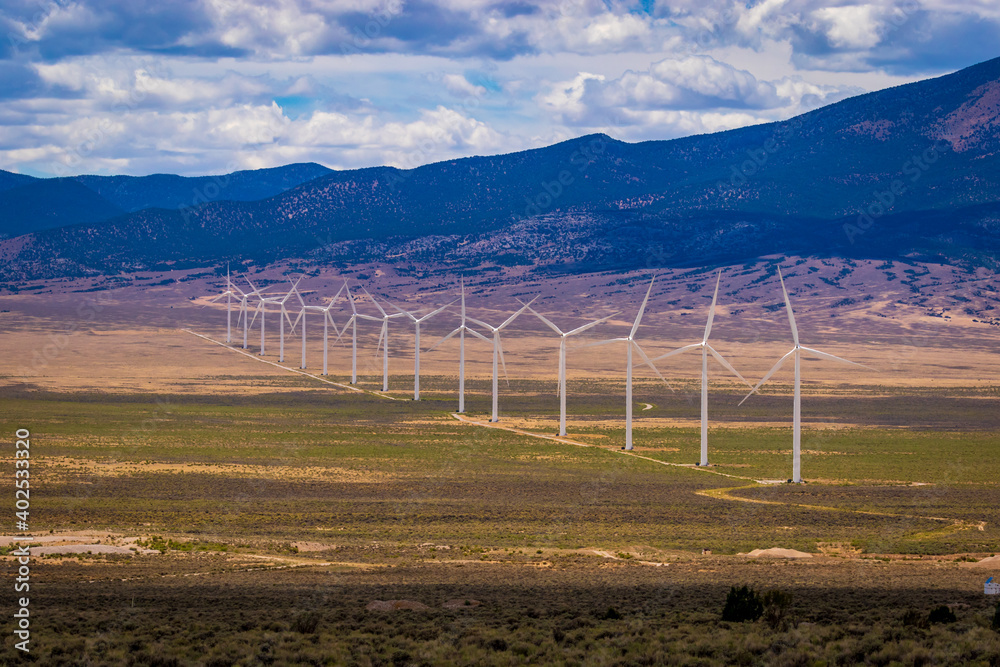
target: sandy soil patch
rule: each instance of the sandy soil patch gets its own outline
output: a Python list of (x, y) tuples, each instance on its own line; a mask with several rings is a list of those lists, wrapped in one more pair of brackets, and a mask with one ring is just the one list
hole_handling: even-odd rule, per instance
[(389, 472), (369, 470), (357, 470), (348, 468), (327, 466), (283, 466), (269, 465), (186, 463), (99, 461), (59, 456), (49, 456), (40, 461), (40, 466), (45, 466), (50, 477), (58, 479), (60, 472), (102, 476), (125, 476), (140, 473), (198, 473), (220, 475), (231, 477), (314, 480), (342, 482), (385, 482), (398, 479), (399, 475)]
[(1000, 570), (1000, 556), (991, 556), (974, 563), (962, 563), (961, 565), (965, 567), (987, 569), (996, 570)]
[(757, 558), (763, 557), (768, 558), (798, 559), (813, 558), (812, 554), (792, 549), (780, 548), (770, 548), (766, 549), (756, 549), (748, 553), (739, 555)]

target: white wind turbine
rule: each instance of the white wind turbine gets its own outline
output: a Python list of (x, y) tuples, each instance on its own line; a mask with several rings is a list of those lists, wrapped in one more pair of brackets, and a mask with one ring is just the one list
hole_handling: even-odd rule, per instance
[(261, 316), (261, 350), (260, 355), (264, 356), (265, 340), (265, 321), (266, 305), (278, 305), (280, 308), (280, 331), (279, 362), (284, 362), (284, 342), (285, 320), (291, 325), (292, 323), (286, 307), (287, 300), (294, 294), (302, 301), (301, 296), (298, 294), (297, 287), (302, 278), (300, 277), (292, 286), (288, 293), (281, 297), (265, 297), (262, 293), (257, 292), (259, 300), (257, 311), (254, 316), (254, 320), (258, 312)]
[(419, 389), (420, 391), (420, 328), (422, 323), (443, 311), (455, 302), (451, 302), (429, 313), (418, 318), (411, 312), (405, 311), (397, 306), (390, 304), (401, 314), (409, 318), (413, 323), (415, 327), (414, 368), (415, 373), (414, 380), (414, 400), (420, 400)]
[(346, 280), (341, 290), (346, 291), (346, 298), (351, 307), (352, 315), (338, 335), (336, 343), (339, 343), (341, 337), (346, 331), (349, 325), (352, 329), (352, 360), (351, 385), (357, 384), (357, 319), (361, 317), (357, 311), (355, 300), (349, 289), (348, 283)]
[(589, 347), (603, 345), (618, 342), (625, 342), (627, 347), (626, 362), (626, 440), (625, 449), (629, 451), (633, 449), (632, 434), (632, 418), (633, 410), (632, 391), (633, 349), (638, 353), (644, 363), (650, 367), (665, 384), (670, 385), (655, 366), (641, 347), (634, 339), (637, 332), (648, 301), (655, 278), (654, 276), (638, 312), (631, 330), (628, 336), (611, 339), (585, 345), (580, 347)]
[(612, 318), (616, 313), (565, 332), (548, 319), (529, 306), (528, 309), (545, 324), (560, 336), (559, 358), (558, 365), (558, 387), (560, 403), (560, 415), (559, 436), (567, 436), (566, 425), (566, 344), (569, 337), (583, 332)]
[(306, 312), (310, 310), (321, 313), (323, 318), (323, 375), (328, 375), (328, 350), (329, 328), (332, 324), (335, 333), (339, 337), (340, 333), (330, 312), (340, 295), (346, 287), (346, 282), (326, 306), (313, 306), (303, 305), (295, 322), (292, 326), (292, 332), (301, 320), (302, 324), (301, 364), (300, 369), (306, 369)]
[(502, 344), (500, 336), (500, 331), (509, 325), (535, 301), (538, 297), (537, 296), (519, 309), (498, 326), (494, 327), (480, 320), (469, 317), (465, 319), (490, 330), (493, 335), (493, 357), (492, 362), (493, 366), (492, 385), (492, 411), (491, 422), (498, 422), (498, 360), (503, 366), (504, 373), (506, 378), (506, 371), (505, 362), (503, 357)]
[(740, 405), (763, 385), (781, 366), (787, 358), (794, 355), (794, 390), (793, 413), (793, 469), (792, 482), (801, 483), (800, 465), (801, 447), (801, 357), (803, 353), (824, 359), (848, 364), (874, 370), (867, 366), (837, 357), (827, 353), (800, 345), (797, 329), (792, 308), (779, 266), (778, 272), (793, 338), (794, 346), (790, 351), (780, 358), (777, 362), (740, 403)]
[(708, 466), (708, 354), (712, 355), (721, 364), (749, 387), (750, 385), (736, 369), (708, 343), (714, 318), (721, 273), (720, 269), (718, 276), (705, 330), (703, 340), (699, 343), (687, 345), (652, 359), (653, 362), (694, 349), (701, 348), (702, 358), (701, 401), (701, 457), (699, 466)]
[[(371, 316), (358, 313), (353, 317), (377, 321), (381, 321), (382, 325), (379, 340), (379, 345), (381, 345), (383, 350), (383, 392), (388, 391), (388, 362), (389, 358), (388, 349), (388, 326), (389, 320), (398, 317), (404, 317), (404, 312), (388, 314), (368, 292), (363, 286), (362, 289), (368, 297), (380, 312), (382, 316), (381, 318)], [(378, 349), (377, 345), (376, 354)]]
[(232, 343), (231, 334), (231, 309), (233, 297), (241, 298), (245, 307), (246, 295), (231, 282), (229, 268), (227, 265), (226, 288), (224, 292), (210, 300), (209, 303), (213, 303), (224, 297), (227, 299), (227, 332), (226, 343)]
[(464, 287), (464, 278), (461, 281), (461, 321), (460, 326), (451, 332), (428, 349), (427, 352), (431, 351), (447, 340), (458, 334), (460, 337), (459, 360), (459, 404), (458, 413), (465, 413), (465, 399), (464, 395), (465, 379), (465, 334), (469, 333), (489, 343), (491, 340), (472, 329), (467, 327), (466, 320), (467, 320)]

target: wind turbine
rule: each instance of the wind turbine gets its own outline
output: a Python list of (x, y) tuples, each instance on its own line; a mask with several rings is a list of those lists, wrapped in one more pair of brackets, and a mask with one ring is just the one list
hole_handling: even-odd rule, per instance
[(653, 362), (694, 349), (700, 348), (702, 357), (701, 404), (701, 457), (699, 466), (708, 466), (708, 355), (710, 354), (721, 364), (749, 387), (750, 385), (736, 369), (708, 343), (714, 318), (721, 273), (720, 269), (718, 276), (705, 330), (703, 340), (699, 343), (687, 345), (652, 359)]
[(498, 360), (503, 365), (503, 369), (506, 377), (506, 371), (505, 362), (503, 357), (502, 344), (500, 336), (500, 331), (509, 325), (535, 301), (538, 297), (537, 296), (519, 309), (498, 326), (494, 327), (480, 320), (469, 317), (465, 319), (490, 330), (493, 335), (493, 365), (492, 388), (492, 411), (491, 422), (498, 422)]
[(545, 324), (560, 336), (558, 371), (558, 387), (560, 403), (560, 415), (559, 436), (567, 436), (566, 425), (566, 345), (568, 337), (581, 333), (612, 318), (616, 313), (584, 325), (566, 332), (562, 331), (558, 326), (532, 308), (527, 308)]
[(655, 278), (655, 275), (651, 280), (649, 287), (635, 319), (631, 330), (628, 336), (611, 339), (585, 345), (580, 347), (587, 347), (603, 345), (618, 342), (625, 342), (627, 347), (626, 362), (626, 441), (625, 450), (629, 451), (633, 450), (632, 433), (632, 415), (633, 411), (632, 390), (633, 351), (637, 352), (645, 364), (649, 366), (665, 384), (670, 385), (655, 366), (638, 343), (634, 340), (647, 304)]
[[(280, 331), (279, 362), (284, 362), (284, 342), (285, 320), (291, 325), (292, 323), (286, 307), (287, 301), (294, 293), (302, 303), (301, 295), (298, 294), (297, 287), (302, 278), (300, 277), (292, 286), (288, 293), (281, 297), (265, 297), (262, 293), (257, 293), (259, 300), (257, 312), (261, 314), (261, 350), (260, 355), (264, 356), (265, 330), (265, 321), (266, 305), (276, 305), (280, 306)], [(256, 320), (256, 312), (254, 318)]]
[(793, 469), (792, 482), (801, 483), (800, 465), (801, 449), (801, 355), (806, 353), (819, 358), (848, 364), (872, 370), (870, 367), (854, 362), (811, 348), (800, 345), (799, 338), (792, 308), (779, 266), (778, 272), (793, 338), (794, 346), (790, 351), (780, 358), (777, 362), (740, 403), (740, 405), (763, 385), (781, 366), (787, 358), (794, 355), (794, 390), (793, 413)]
[(461, 279), (461, 322), (460, 326), (448, 334), (428, 349), (427, 352), (431, 351), (447, 340), (458, 334), (460, 338), (459, 365), (459, 404), (458, 413), (465, 413), (465, 396), (464, 398), (465, 376), (464, 368), (465, 360), (465, 334), (469, 333), (489, 343), (491, 340), (472, 329), (466, 326), (466, 311), (464, 287), (464, 279)]
[(351, 307), (352, 315), (336, 339), (339, 344), (340, 339), (348, 326), (352, 326), (352, 362), (351, 385), (357, 384), (357, 320), (359, 316), (354, 298), (349, 289), (348, 283), (346, 279), (342, 289), (347, 292), (346, 298)]
[(441, 312), (453, 304), (454, 301), (451, 302), (429, 313), (418, 318), (412, 312), (404, 311), (397, 306), (392, 305), (399, 313), (409, 317), (415, 327), (414, 368), (415, 372), (414, 381), (414, 400), (420, 400), (419, 392), (420, 370), (420, 327), (422, 323)]
[(323, 336), (324, 347), (323, 358), (323, 375), (328, 375), (328, 349), (329, 327), (332, 323), (335, 332), (339, 337), (340, 333), (330, 313), (333, 306), (346, 286), (346, 282), (337, 293), (330, 301), (327, 306), (308, 306), (303, 303), (299, 314), (295, 322), (292, 326), (293, 333), (300, 320), (302, 321), (302, 331), (301, 360), (301, 369), (306, 369), (306, 311), (312, 310), (323, 314), (323, 323), (324, 327)]
[(380, 312), (383, 317), (379, 318), (358, 313), (354, 317), (376, 321), (381, 321), (382, 325), (378, 343), (383, 347), (383, 392), (388, 391), (388, 324), (390, 319), (405, 316), (402, 312), (398, 313), (388, 314), (368, 292), (363, 286), (362, 289), (368, 297)]
[(240, 290), (231, 282), (229, 268), (227, 264), (227, 288), (223, 293), (210, 300), (210, 303), (225, 297), (227, 298), (227, 331), (226, 344), (232, 343), (231, 334), (231, 314), (232, 298), (237, 297), (242, 299), (241, 316), (245, 311), (246, 299), (247, 295)]

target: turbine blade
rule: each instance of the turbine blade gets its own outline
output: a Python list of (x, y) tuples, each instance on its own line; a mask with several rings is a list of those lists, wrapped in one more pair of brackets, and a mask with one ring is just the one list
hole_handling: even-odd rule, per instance
[(305, 309), (301, 310), (300, 310), (299, 314), (295, 320), (294, 324), (292, 324), (290, 333), (294, 333), (295, 329), (295, 328), (299, 323), (305, 313)]
[(780, 358), (777, 362), (759, 382), (751, 390), (749, 394), (737, 405), (742, 405), (752, 394), (756, 393), (759, 389), (781, 366), (787, 358), (794, 354), (795, 349), (793, 349)]
[(809, 353), (822, 359), (839, 362), (861, 367), (870, 370), (876, 370), (868, 366), (848, 360), (811, 348), (801, 346), (800, 349)]
[(629, 342), (639, 354), (642, 359), (673, 392), (673, 388), (649, 358), (642, 348), (638, 344), (633, 341), (629, 341)]
[(701, 342), (696, 344), (690, 344), (658, 356), (652, 359), (653, 362), (658, 361), (684, 352), (688, 350), (698, 348), (702, 346)]
[(495, 328), (488, 324), (480, 320), (470, 317), (466, 317), (467, 320), (490, 330), (494, 332)]
[(651, 280), (649, 287), (639, 310), (630, 334), (629, 337), (630, 339), (634, 337), (639, 326), (651, 292), (652, 287), (655, 281), (655, 275)]
[(574, 350), (598, 346), (618, 342), (627, 342), (630, 340), (627, 338), (615, 338), (613, 339), (608, 339), (601, 341), (589, 343), (573, 347)]
[(327, 309), (331, 308), (336, 302), (340, 296), (347, 286), (346, 282), (338, 291), (333, 298), (331, 298), (327, 306)]
[(363, 286), (362, 290), (381, 313), (384, 317), (388, 315), (383, 308), (378, 303)]
[(327, 309), (323, 309), (324, 315), (333, 329), (335, 334), (337, 334), (339, 340), (340, 333), (341, 333), (336, 324), (334, 319), (330, 313), (329, 307), (325, 308)]
[(457, 334), (461, 332), (462, 328), (459, 327), (442, 338), (425, 350), (428, 352), (432, 351), (444, 342), (453, 337)]
[(345, 280), (343, 288), (347, 293), (346, 297), (351, 307), (352, 315), (357, 313), (354, 297), (349, 288), (348, 282)]
[[(545, 324), (551, 329), (561, 336), (564, 334), (556, 325), (532, 308), (528, 307), (528, 310), (532, 313)], [(526, 305), (519, 299), (516, 300), (523, 305)]]
[(356, 316), (352, 315), (352, 316), (347, 322), (344, 327), (337, 336), (336, 341), (335, 339), (335, 344), (340, 343), (342, 336), (346, 333), (348, 328), (356, 321)]
[(459, 300), (453, 300), (453, 301), (419, 318), (416, 322), (422, 322), (440, 313), (458, 301)]
[(505, 321), (499, 326), (495, 329), (498, 331), (504, 328), (510, 324), (533, 303), (539, 298), (536, 296), (532, 299), (520, 309), (513, 314)]
[(610, 315), (595, 321), (593, 321), (585, 325), (581, 326), (566, 333), (565, 336), (570, 336), (578, 334), (606, 321), (618, 314), (617, 312)]
[(706, 345), (707, 350), (711, 353), (716, 360), (737, 377), (745, 384), (749, 387), (753, 386), (720, 354), (715, 349), (708, 345)]
[(778, 270), (779, 280), (780, 280), (789, 320), (792, 331), (794, 344), (797, 346), (799, 345), (799, 339), (796, 325), (788, 294), (784, 284), (782, 275), (779, 265)]
[(470, 334), (481, 339), (482, 340), (490, 343), (491, 339), (487, 337), (472, 329), (465, 327), (465, 331)]
[(709, 338), (714, 318), (719, 287), (719, 284), (721, 280), (721, 268), (719, 271), (711, 305), (708, 319), (703, 340), (707, 342)]
[(504, 355), (503, 350), (502, 340), (498, 337), (497, 342), (499, 357), (507, 386), (510, 387), (509, 378), (506, 368)]

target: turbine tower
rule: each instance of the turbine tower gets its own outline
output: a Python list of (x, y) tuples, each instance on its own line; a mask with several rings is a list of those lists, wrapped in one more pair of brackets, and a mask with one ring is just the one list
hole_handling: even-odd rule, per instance
[(670, 385), (655, 366), (640, 345), (634, 340), (647, 304), (655, 278), (655, 275), (651, 280), (649, 287), (635, 319), (631, 330), (628, 336), (616, 338), (589, 344), (580, 347), (598, 346), (618, 342), (625, 342), (627, 350), (626, 357), (626, 439), (625, 450), (629, 451), (633, 450), (632, 427), (633, 406), (632, 393), (633, 349), (641, 358), (644, 363), (650, 367), (665, 384)]
[[(248, 349), (248, 332), (253, 320), (249, 320), (247, 313), (247, 301), (249, 297), (255, 297), (259, 300), (264, 298), (264, 294), (250, 281), (248, 277), (244, 274), (244, 278), (250, 286), (252, 291), (244, 296), (242, 306), (244, 310), (243, 327), (244, 327), (243, 336), (243, 349)], [(254, 315), (254, 321), (256, 318), (256, 314), (262, 309), (259, 302)], [(263, 331), (262, 334), (262, 350), (261, 354), (263, 354)]]
[(397, 306), (390, 304), (401, 314), (409, 318), (413, 323), (415, 327), (414, 368), (415, 373), (414, 380), (414, 401), (420, 400), (419, 392), (420, 388), (420, 328), (421, 324), (454, 304), (454, 300), (452, 302), (418, 318), (411, 312), (405, 311)]
[[(348, 326), (352, 328), (352, 367), (350, 384), (354, 385), (357, 384), (357, 319), (364, 316), (359, 315), (354, 298), (349, 289), (348, 283), (346, 279), (341, 291), (346, 291), (346, 298), (351, 308), (352, 314), (345, 325), (340, 331), (335, 342), (339, 343), (341, 338), (346, 331)], [(368, 317), (367, 319), (378, 319)]]
[(458, 413), (465, 413), (465, 399), (464, 395), (465, 381), (465, 334), (469, 333), (489, 343), (491, 340), (467, 326), (466, 323), (467, 318), (466, 313), (464, 286), (464, 278), (461, 281), (461, 322), (460, 326), (448, 334), (428, 349), (427, 352), (432, 351), (444, 342), (456, 335), (460, 335), (459, 362), (459, 402)]
[(322, 373), (324, 376), (328, 374), (328, 348), (329, 326), (333, 325), (335, 334), (338, 334), (338, 340), (340, 333), (330, 312), (333, 306), (346, 286), (346, 282), (337, 293), (329, 302), (326, 306), (310, 306), (303, 304), (299, 314), (295, 322), (292, 326), (292, 333), (301, 319), (302, 323), (301, 365), (300, 369), (306, 369), (307, 365), (306, 360), (306, 312), (310, 310), (317, 312), (322, 313), (324, 326), (323, 335), (324, 352), (323, 353), (323, 369)]
[(466, 311), (464, 287), (464, 277), (461, 281), (461, 322), (460, 326), (448, 334), (428, 349), (427, 352), (434, 350), (442, 343), (456, 335), (460, 335), (459, 362), (459, 402), (458, 413), (465, 413), (465, 374), (464, 370), (465, 366), (465, 334), (469, 333), (489, 343), (491, 340), (472, 329), (467, 327), (466, 322)]
[[(378, 345), (382, 346), (383, 354), (383, 392), (388, 391), (388, 362), (389, 358), (388, 349), (388, 328), (389, 320), (398, 317), (405, 316), (402, 312), (398, 313), (388, 314), (368, 292), (363, 286), (362, 289), (368, 297), (380, 312), (382, 316), (381, 318), (361, 314), (357, 314), (356, 317), (377, 321), (381, 321), (382, 325), (380, 333)], [(378, 349), (377, 345), (376, 354)]]
[[(259, 302), (257, 311), (261, 316), (261, 350), (260, 355), (264, 356), (265, 334), (265, 321), (266, 305), (278, 305), (280, 309), (280, 331), (279, 362), (284, 362), (284, 341), (285, 321), (292, 325), (286, 306), (288, 300), (294, 293), (302, 303), (301, 295), (298, 294), (297, 287), (302, 278), (300, 277), (292, 286), (288, 293), (281, 297), (266, 297), (258, 293)], [(256, 312), (254, 318), (256, 318)]]
[(492, 382), (492, 411), (491, 422), (498, 422), (498, 360), (503, 366), (504, 373), (506, 378), (506, 369), (503, 355), (500, 331), (509, 325), (535, 301), (538, 297), (537, 296), (519, 309), (498, 326), (494, 327), (480, 320), (469, 317), (465, 319), (490, 330), (493, 335), (493, 356), (492, 363), (493, 367)]
[(735, 368), (708, 343), (714, 318), (720, 280), (722, 271), (720, 270), (718, 276), (705, 330), (703, 340), (699, 343), (687, 345), (652, 359), (653, 362), (691, 350), (700, 348), (702, 357), (701, 400), (701, 456), (699, 466), (708, 466), (708, 355), (711, 354), (717, 361), (749, 387), (751, 386)]
[(226, 290), (221, 294), (210, 300), (209, 302), (213, 303), (224, 297), (227, 297), (227, 331), (226, 344), (232, 343), (231, 332), (231, 309), (233, 296), (242, 299), (241, 316), (245, 311), (246, 297), (248, 296), (240, 290), (231, 282), (229, 268), (227, 264)]
[(872, 370), (870, 367), (854, 362), (811, 348), (800, 345), (799, 338), (792, 308), (779, 266), (778, 272), (793, 338), (794, 346), (790, 351), (780, 358), (777, 362), (740, 403), (740, 406), (767, 381), (781, 366), (787, 358), (794, 355), (794, 389), (793, 412), (793, 467), (792, 482), (801, 483), (801, 467), (800, 463), (801, 453), (801, 358), (804, 353), (827, 360), (839, 362)]
[(562, 331), (558, 326), (529, 306), (530, 311), (545, 324), (560, 336), (559, 358), (558, 365), (558, 388), (560, 404), (560, 413), (559, 436), (566, 436), (566, 359), (567, 339), (571, 336), (576, 335), (604, 322), (613, 317), (616, 313), (584, 325), (566, 332)]

